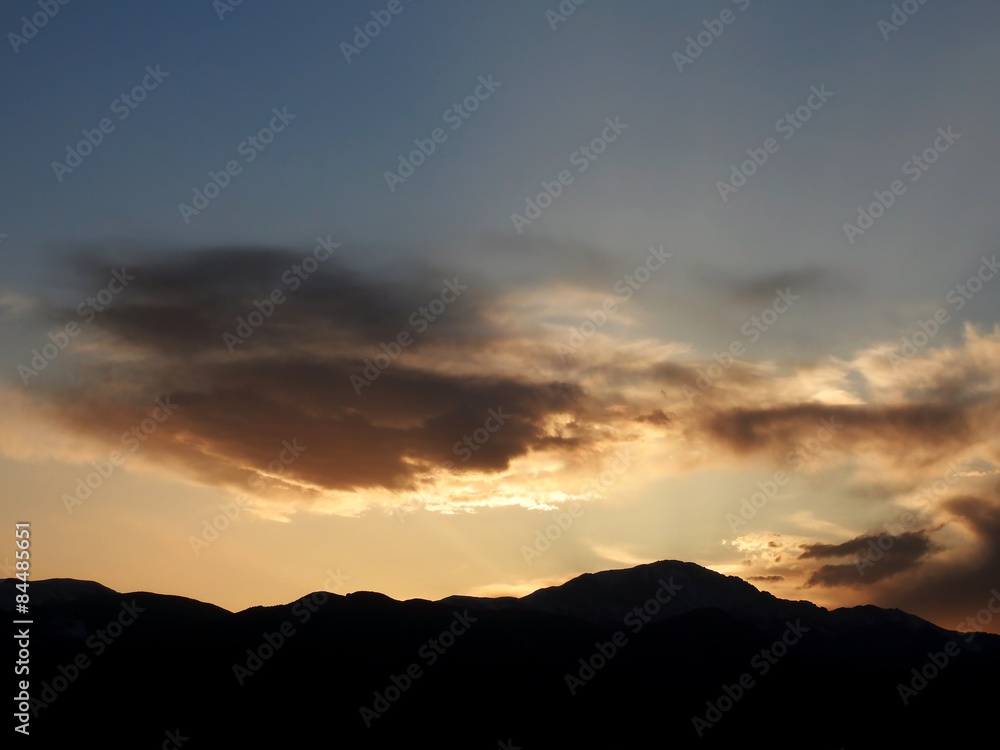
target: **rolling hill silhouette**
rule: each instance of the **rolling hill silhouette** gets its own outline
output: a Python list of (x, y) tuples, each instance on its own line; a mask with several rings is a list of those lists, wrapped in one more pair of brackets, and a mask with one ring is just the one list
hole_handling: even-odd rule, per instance
[[(788, 741), (810, 748), (917, 746), (995, 735), (1000, 669), (1000, 636), (949, 632), (908, 613), (868, 606), (829, 611), (808, 602), (781, 600), (738, 578), (721, 575), (691, 563), (664, 561), (627, 569), (588, 574), (518, 599), (453, 596), (439, 601), (399, 601), (368, 591), (341, 596), (319, 591), (285, 605), (232, 612), (191, 599), (140, 592), (122, 594), (92, 582), (61, 579), (32, 582), (31, 746), (60, 748), (81, 740), (86, 727), (103, 747), (268, 748), (281, 746), (400, 747), (411, 743), (444, 748), (525, 748), (732, 747), (737, 743)], [(0, 609), (11, 612), (14, 580), (0, 581)]]

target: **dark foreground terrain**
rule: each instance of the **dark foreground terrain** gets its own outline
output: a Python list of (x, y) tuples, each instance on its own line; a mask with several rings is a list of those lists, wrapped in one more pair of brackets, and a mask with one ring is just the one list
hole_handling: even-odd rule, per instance
[[(103, 748), (266, 748), (289, 747), (374, 748), (558, 748), (737, 747), (776, 743), (799, 748), (932, 747), (969, 740), (995, 747), (1000, 727), (1000, 636), (952, 633), (900, 611), (866, 607), (828, 611), (806, 602), (781, 601), (741, 580), (686, 563), (669, 561), (590, 575), (517, 599), (394, 600), (372, 592), (340, 596), (319, 591), (285, 606), (251, 608), (237, 614), (189, 599), (146, 593), (120, 594), (95, 583), (62, 579), (32, 583), (30, 691), (33, 705), (29, 739), (14, 734), (20, 746), (64, 748), (87, 742)], [(11, 612), (14, 580), (0, 582), (0, 608)]]

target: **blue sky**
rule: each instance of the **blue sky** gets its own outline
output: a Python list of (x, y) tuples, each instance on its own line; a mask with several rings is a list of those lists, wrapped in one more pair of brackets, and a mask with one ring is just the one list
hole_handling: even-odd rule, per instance
[[(979, 253), (955, 248), (956, 233), (974, 246), (990, 223), (990, 184), (996, 163), (985, 150), (995, 105), (984, 95), (995, 58), (981, 4), (923, 5), (911, 21), (885, 41), (876, 24), (887, 9), (851, 2), (824, 10), (785, 3), (730, 5), (737, 20), (681, 74), (671, 58), (725, 3), (679, 9), (585, 3), (553, 32), (540, 7), (411, 3), (349, 64), (339, 49), (378, 6), (301, 3), (282, 9), (246, 2), (220, 19), (209, 3), (66, 7), (15, 55), (9, 50), (4, 95), (22, 109), (7, 120), (3, 194), (6, 271), (45, 284), (39, 246), (58, 257), (90, 244), (195, 248), (209, 244), (307, 242), (321, 232), (409, 254), (490, 262), (494, 243), (587, 242), (608, 258), (624, 257), (647, 244), (671, 244), (687, 258), (735, 278), (779, 272), (790, 265), (822, 267), (859, 286), (867, 328), (880, 300), (936, 296), (948, 272), (957, 278), (977, 265)], [(876, 189), (884, 189), (910, 155), (932, 141), (937, 127), (951, 123), (963, 136), (962, 144), (859, 245), (845, 245), (841, 226)], [(616, 114), (630, 129), (522, 235), (515, 234), (509, 216), (568, 164), (569, 156)], [(715, 183), (773, 132), (776, 119), (805, 102), (812, 86), (827, 85), (835, 95), (736, 196), (720, 201)], [(383, 174), (442, 122), (442, 112), (474, 91), (479, 75), (493, 75), (503, 86), (393, 194)], [(297, 117), (200, 216), (181, 222), (177, 206), (236, 155), (238, 145), (269, 122), (274, 106)], [(116, 129), (77, 170), (58, 183), (50, 164), (106, 116)], [(170, 74), (123, 122), (110, 112), (111, 101), (141, 81), (149, 64)], [(928, 207), (946, 197), (959, 201), (964, 221), (946, 228)], [(6, 8), (0, 27), (18, 33), (26, 4)]]

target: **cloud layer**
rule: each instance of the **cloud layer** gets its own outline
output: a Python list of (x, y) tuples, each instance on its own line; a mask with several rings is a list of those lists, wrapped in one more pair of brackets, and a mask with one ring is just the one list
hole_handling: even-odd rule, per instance
[[(534, 508), (598, 496), (579, 489), (580, 473), (623, 447), (642, 452), (657, 472), (681, 474), (697, 468), (763, 466), (793, 477), (833, 476), (831, 488), (858, 505), (853, 524), (829, 525), (801, 505), (772, 517), (773, 531), (737, 536), (731, 543), (747, 555), (742, 575), (785, 591), (798, 586), (840, 595), (851, 591), (915, 610), (930, 600), (953, 616), (992, 584), (1000, 547), (1000, 498), (991, 489), (1000, 459), (1000, 329), (985, 334), (968, 325), (962, 345), (933, 347), (900, 365), (887, 357), (893, 346), (875, 342), (848, 359), (775, 360), (700, 355), (690, 342), (661, 340), (638, 325), (624, 298), (605, 321), (593, 316), (608, 287), (591, 278), (499, 287), (477, 286), (474, 279), (425, 267), (359, 269), (328, 253), (238, 248), (149, 258), (125, 267), (136, 279), (99, 313), (54, 369), (4, 391), (11, 413), (51, 428), (37, 433), (39, 446), (55, 433), (75, 439), (70, 457), (102, 455), (126, 443), (130, 429), (148, 419), (157, 399), (168, 399), (179, 408), (141, 441), (142, 463), (209, 485), (244, 490), (250, 476), (265, 479), (270, 489), (258, 498), (259, 514), (280, 520), (297, 511), (356, 514), (369, 508), (418, 505), (444, 512), (512, 504)], [(114, 265), (109, 259), (83, 255), (79, 261), (80, 295), (104, 286)], [(33, 299), (15, 312), (44, 321), (80, 320), (76, 307)], [(809, 270), (742, 284), (755, 306), (773, 283), (820, 283)], [(914, 521), (888, 538), (874, 521), (908, 514)], [(7, 424), (3, 441), (9, 454), (30, 454), (32, 441), (14, 440)], [(275, 463), (289, 444), (300, 446), (293, 461)], [(964, 470), (947, 473), (957, 459)]]

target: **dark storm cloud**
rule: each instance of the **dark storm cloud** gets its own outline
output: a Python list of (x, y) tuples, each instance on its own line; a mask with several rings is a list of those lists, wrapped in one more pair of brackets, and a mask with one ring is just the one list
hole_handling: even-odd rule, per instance
[[(295, 252), (253, 248), (214, 249), (167, 258), (159, 256), (137, 264), (112, 264), (92, 256), (81, 257), (76, 263), (82, 289), (102, 288), (112, 268), (123, 267), (136, 278), (99, 316), (98, 325), (133, 344), (165, 353), (205, 353), (224, 347), (223, 332), (234, 332), (238, 319), (255, 311), (255, 302), (268, 306), (271, 292), (279, 292), (284, 301), (274, 305), (273, 313), (243, 349), (276, 342), (303, 344), (319, 339), (353, 345), (378, 345), (411, 328), (410, 318), (415, 312), (429, 326), (432, 321), (419, 310), (440, 295), (447, 282), (473, 288), (472, 279), (445, 275), (413, 275), (404, 283), (397, 273), (372, 277), (356, 270), (340, 256), (350, 257), (344, 246), (329, 251), (320, 247), (321, 262), (310, 250)], [(487, 288), (477, 288), (475, 294), (460, 294), (454, 304), (462, 313), (448, 310), (432, 322), (437, 330), (452, 335), (475, 329), (481, 309), (491, 298)], [(72, 311), (62, 311), (63, 317), (72, 317)]]
[(969, 404), (949, 404), (921, 403), (893, 406), (847, 406), (809, 403), (771, 408), (756, 408), (740, 407), (709, 412), (702, 417), (702, 427), (714, 440), (738, 454), (774, 449), (784, 452), (801, 440), (816, 436), (820, 429), (843, 424), (832, 444), (847, 445), (855, 448), (871, 440), (896, 446), (929, 447), (939, 451), (982, 437), (973, 427)]
[[(822, 559), (860, 556), (861, 564), (854, 562), (847, 564), (826, 564), (812, 573), (806, 584), (831, 587), (842, 586), (858, 587), (870, 585), (916, 567), (932, 552), (938, 549), (925, 529), (902, 533), (895, 537), (875, 534), (861, 536), (840, 544), (816, 544), (806, 545), (799, 559)], [(889, 548), (879, 547), (880, 537)]]
[[(213, 483), (243, 483), (249, 471), (268, 466), (281, 450), (283, 441), (297, 440), (306, 450), (282, 475), (323, 489), (408, 488), (414, 475), (429, 469), (500, 471), (515, 457), (539, 447), (571, 450), (587, 441), (576, 435), (550, 434), (544, 424), (551, 413), (586, 414), (584, 394), (577, 385), (507, 376), (476, 376), (450, 371), (446, 361), (417, 361), (424, 342), (451, 356), (473, 355), (504, 340), (480, 315), (490, 292), (473, 288), (450, 294), (444, 311), (431, 321), (421, 313), (455, 277), (440, 273), (411, 278), (408, 283), (365, 275), (330, 257), (294, 290), (282, 279), (308, 254), (249, 249), (212, 251), (128, 266), (135, 279), (92, 323), (104, 334), (101, 358), (78, 357), (74, 386), (36, 385), (29, 393), (44, 400), (58, 419), (76, 431), (116, 444), (122, 432), (146, 417), (155, 397), (168, 396), (179, 408), (143, 445), (143, 456), (169, 462)], [(235, 331), (237, 315), (246, 316), (276, 288), (287, 295), (257, 330), (229, 354), (222, 333)], [(405, 330), (413, 340), (384, 370), (369, 363)], [(86, 260), (81, 278), (100, 282), (108, 265)]]
[(675, 418), (661, 410), (656, 410), (646, 414), (642, 414), (636, 418), (637, 422), (650, 424), (658, 426), (668, 426), (672, 424)]
[(648, 367), (648, 372), (643, 376), (668, 385), (678, 385), (680, 386), (692, 384), (697, 376), (696, 368), (682, 365), (670, 362), (659, 362)]
[[(851, 556), (867, 551), (871, 544), (877, 544), (879, 537), (878, 533), (873, 535), (864, 535), (840, 544), (824, 544), (820, 543), (805, 545), (801, 559), (815, 558), (819, 559), (837, 557)], [(917, 558), (927, 553), (931, 548), (931, 543), (925, 531), (904, 532), (892, 538), (892, 553)]]
[(750, 304), (769, 303), (778, 289), (792, 288), (797, 293), (814, 291), (831, 285), (831, 277), (828, 271), (815, 267), (785, 271), (743, 280), (732, 281), (729, 285), (729, 292), (734, 299)]
[[(356, 397), (346, 380), (352, 371), (347, 362), (288, 360), (277, 363), (212, 366), (191, 373), (202, 386), (198, 391), (176, 390), (169, 397), (179, 408), (145, 444), (142, 451), (190, 468), (204, 479), (228, 482), (244, 480), (248, 470), (265, 467), (280, 452), (284, 440), (296, 440), (307, 449), (285, 474), (321, 488), (342, 489), (377, 486), (403, 488), (420, 468), (438, 468), (450, 461), (459, 470), (502, 470), (514, 458), (546, 440), (540, 424), (551, 409), (574, 409), (574, 397), (558, 387), (454, 377), (395, 366), (376, 381), (379, 392)], [(121, 403), (111, 394), (80, 401), (71, 393), (55, 399), (61, 418), (80, 432), (102, 432), (105, 439), (116, 440), (119, 432), (146, 417), (141, 404)], [(502, 425), (464, 461), (452, 448), (486, 424), (491, 415), (496, 415), (487, 426)]]
[(742, 305), (770, 304), (777, 289), (791, 288), (795, 293), (825, 291), (842, 294), (853, 289), (853, 285), (843, 277), (827, 268), (815, 265), (752, 276), (741, 276), (734, 274), (723, 268), (701, 266), (694, 272), (703, 284), (721, 295)]
[(816, 586), (833, 587), (843, 586), (854, 587), (869, 585), (898, 574), (915, 567), (918, 563), (896, 555), (890, 555), (885, 558), (870, 572), (866, 571), (866, 575), (862, 577), (856, 564), (836, 564), (824, 565), (812, 573), (806, 583), (806, 587)]

